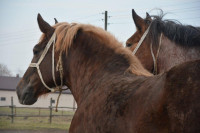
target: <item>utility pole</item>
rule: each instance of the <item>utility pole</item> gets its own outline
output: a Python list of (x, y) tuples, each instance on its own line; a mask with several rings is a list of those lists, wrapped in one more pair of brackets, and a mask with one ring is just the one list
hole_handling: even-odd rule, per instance
[(109, 12), (105, 11), (105, 29), (107, 32), (107, 23), (108, 25), (107, 20), (108, 16), (107, 13)]

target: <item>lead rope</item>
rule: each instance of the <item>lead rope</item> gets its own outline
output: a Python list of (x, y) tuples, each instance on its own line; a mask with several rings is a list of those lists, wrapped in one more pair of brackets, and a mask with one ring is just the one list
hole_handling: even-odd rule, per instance
[(157, 70), (156, 61), (153, 51), (152, 45), (152, 41), (151, 43), (150, 46), (151, 44), (150, 49), (153, 60), (154, 66), (153, 74), (155, 75)]
[(63, 85), (63, 72), (62, 57), (62, 52), (60, 52), (58, 62), (56, 68), (56, 72), (59, 71), (60, 78), (61, 84), (60, 82), (60, 86), (58, 86), (55, 79), (54, 66), (54, 51), (55, 45), (53, 45), (53, 47), (52, 54), (53, 52), (52, 59), (53, 60), (52, 63), (53, 68), (52, 66), (53, 79), (56, 86), (56, 90), (60, 91), (59, 92), (59, 95), (58, 95), (56, 103), (56, 107), (55, 111), (58, 112), (58, 106), (60, 98), (61, 95), (63, 90), (68, 90), (66, 89), (62, 89)]
[[(60, 73), (61, 84), (59, 88), (59, 94), (57, 98), (56, 106), (56, 110), (54, 111), (58, 112), (58, 111), (57, 107), (58, 109), (59, 100), (63, 90), (68, 90), (68, 88), (64, 89), (62, 89), (63, 83), (63, 70), (62, 57), (62, 52), (60, 52), (59, 57), (59, 59), (56, 67), (56, 71), (59, 71)], [(75, 24), (70, 25), (72, 26)]]
[(152, 44), (152, 42), (150, 47), (151, 51), (152, 57), (153, 58), (154, 66), (153, 74), (156, 75), (157, 73), (157, 60), (159, 53), (162, 41), (162, 35), (163, 35), (161, 32), (159, 43), (158, 49), (156, 55), (156, 59), (153, 52)]
[(57, 98), (56, 106), (56, 110), (54, 111), (58, 112), (58, 108), (59, 100), (63, 90), (68, 90), (66, 89), (62, 89), (63, 83), (63, 71), (62, 58), (62, 52), (60, 52), (59, 57), (59, 59), (56, 67), (56, 71), (59, 71), (60, 75), (61, 84), (59, 88), (58, 87), (59, 93), (59, 94)]
[[(55, 77), (54, 64), (54, 53), (55, 55), (54, 50), (55, 52), (54, 48), (55, 50), (55, 45), (54, 46), (53, 44), (52, 53), (52, 75), (54, 83), (56, 86), (57, 88), (58, 86), (56, 82)], [(54, 44), (55, 44), (55, 39), (54, 40)]]
[(58, 106), (60, 97), (62, 93), (62, 89), (59, 89), (59, 94), (57, 98), (56, 106), (56, 110), (54, 111), (58, 112)]

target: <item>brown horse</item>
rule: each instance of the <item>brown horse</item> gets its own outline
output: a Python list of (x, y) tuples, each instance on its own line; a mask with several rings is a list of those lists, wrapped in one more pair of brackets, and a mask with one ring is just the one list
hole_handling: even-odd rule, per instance
[[(139, 59), (145, 68), (151, 72), (155, 74), (161, 73), (168, 70), (174, 66), (181, 63), (192, 60), (200, 59), (200, 28), (187, 25), (183, 25), (177, 22), (169, 20), (162, 20), (163, 16), (164, 16), (162, 10), (160, 16), (153, 16), (153, 20), (147, 12), (145, 20), (143, 19), (139, 16), (138, 16), (134, 10), (132, 10), (132, 16), (136, 26), (138, 30), (126, 41), (126, 46), (130, 48), (131, 52), (135, 50), (135, 54)], [(137, 51), (135, 49), (138, 43), (142, 36), (144, 36), (144, 40), (140, 42), (141, 44)], [(147, 32), (146, 36), (144, 35), (145, 31)]]
[(20, 103), (28, 105), (35, 103), (40, 95), (54, 91), (54, 87), (58, 86), (67, 85), (71, 91), (76, 101), (78, 106), (70, 126), (70, 133), (123, 133), (176, 132), (191, 132), (200, 132), (200, 76), (200, 61), (195, 61), (177, 66), (162, 75), (152, 76), (149, 72), (144, 69), (138, 59), (132, 55), (131, 51), (125, 48), (109, 33), (100, 28), (89, 25), (79, 24), (57, 23), (52, 27), (38, 15), (38, 24), (43, 34), (39, 42), (33, 49), (34, 54), (31, 65), (27, 70), (17, 87), (17, 93)]

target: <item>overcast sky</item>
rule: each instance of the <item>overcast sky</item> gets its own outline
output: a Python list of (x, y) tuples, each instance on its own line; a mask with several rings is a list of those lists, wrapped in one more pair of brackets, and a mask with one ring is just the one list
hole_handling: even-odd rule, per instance
[(88, 23), (104, 28), (104, 13), (107, 9), (109, 18), (108, 19), (108, 31), (112, 33), (120, 41), (124, 43), (135, 31), (135, 26), (133, 22), (131, 13), (131, 9), (135, 9), (135, 10), (141, 17), (145, 17), (147, 11), (151, 14), (157, 14), (157, 11), (151, 9), (159, 8), (169, 14), (164, 18), (171, 19), (175, 19), (179, 21), (184, 24), (187, 24), (195, 26), (200, 26), (200, 0), (97, 0), (31, 0), (1, 0), (0, 4), (0, 64), (5, 64), (15, 77), (16, 73), (21, 73), (25, 71), (30, 63), (33, 55), (32, 53), (32, 49), (37, 42), (41, 34), (38, 27), (37, 22), (37, 14), (40, 13), (46, 21), (52, 25), (54, 24), (53, 18), (57, 18), (59, 22), (67, 21), (68, 22), (73, 22)]

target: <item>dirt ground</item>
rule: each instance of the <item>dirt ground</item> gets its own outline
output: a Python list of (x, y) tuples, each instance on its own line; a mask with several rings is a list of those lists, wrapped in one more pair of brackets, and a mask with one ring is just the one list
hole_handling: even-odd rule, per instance
[(48, 129), (34, 130), (18, 130), (20, 129), (16, 130), (11, 130), (7, 129), (9, 130), (4, 130), (0, 129), (0, 133), (67, 133), (69, 132), (65, 130), (53, 129)]

